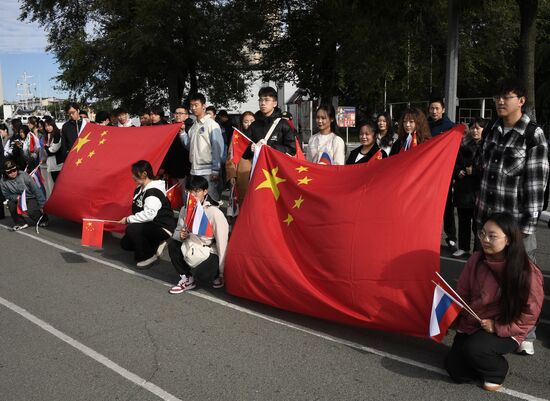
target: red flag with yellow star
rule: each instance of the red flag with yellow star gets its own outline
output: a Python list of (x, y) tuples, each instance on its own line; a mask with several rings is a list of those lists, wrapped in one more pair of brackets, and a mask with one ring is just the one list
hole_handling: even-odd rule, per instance
[(443, 211), (454, 164), (462, 136), (462, 128), (456, 128), (447, 134), (439, 136), (398, 155), (371, 163), (343, 166), (326, 166), (298, 160), (266, 147), (262, 147), (246, 197), (245, 204), (237, 221), (227, 250), (224, 275), (229, 293), (291, 311), (343, 323), (425, 337), (430, 318), (434, 272), (439, 270), (439, 254)]
[(239, 129), (234, 128), (233, 135), (232, 134), (231, 153), (232, 161), (236, 166), (242, 158), (242, 156), (248, 147), (252, 142), (247, 136), (238, 130)]
[[(132, 177), (131, 165), (139, 160), (146, 160), (150, 162), (156, 174), (181, 125), (176, 124), (145, 127), (110, 127), (88, 123), (82, 131), (68, 154), (60, 174), (57, 179), (52, 193), (45, 206), (47, 213), (78, 222), (85, 218), (108, 220), (118, 220), (131, 214), (132, 198), (136, 184)], [(125, 226), (106, 222), (105, 229), (109, 231), (122, 231)]]
[(88, 219), (83, 219), (82, 226), (82, 230), (81, 245), (93, 247), (102, 248), (103, 236), (104, 225), (104, 221), (100, 220)]

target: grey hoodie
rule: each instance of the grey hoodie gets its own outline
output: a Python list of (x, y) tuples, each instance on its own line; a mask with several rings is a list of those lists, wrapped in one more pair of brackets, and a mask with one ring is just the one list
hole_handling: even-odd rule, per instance
[(10, 179), (3, 177), (0, 183), (0, 187), (3, 195), (7, 200), (17, 201), (19, 196), (26, 190), (26, 199), (36, 199), (40, 208), (43, 207), (46, 200), (42, 191), (31, 177), (25, 171), (19, 171), (15, 179)]

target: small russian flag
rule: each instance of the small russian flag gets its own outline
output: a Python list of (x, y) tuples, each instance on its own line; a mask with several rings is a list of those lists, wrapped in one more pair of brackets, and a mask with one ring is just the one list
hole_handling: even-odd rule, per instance
[(189, 193), (188, 197), (186, 215), (186, 223), (187, 227), (190, 232), (199, 236), (209, 237), (213, 237), (213, 228), (205, 213), (205, 211), (201, 203), (197, 201), (194, 195)]
[(458, 302), (442, 288), (438, 285), (435, 286), (429, 329), (429, 336), (437, 342), (441, 342), (445, 336), (449, 328), (460, 312), (463, 306)]
[(26, 195), (26, 191), (25, 189), (19, 197), (18, 195), (17, 208), (17, 214), (22, 215), (26, 215), (28, 210), (27, 206)]
[(319, 160), (318, 164), (333, 165), (332, 160), (327, 150), (325, 149), (324, 148), (323, 152), (320, 157)]
[(41, 191), (43, 192), (44, 196), (46, 196), (46, 189), (44, 184), (44, 180), (42, 174), (41, 174), (39, 166), (38, 165), (30, 174), (30, 176), (35, 182)]
[(30, 153), (34, 153), (36, 150), (41, 148), (41, 144), (40, 141), (36, 135), (31, 132), (32, 133), (29, 133), (30, 138), (29, 139), (29, 149)]

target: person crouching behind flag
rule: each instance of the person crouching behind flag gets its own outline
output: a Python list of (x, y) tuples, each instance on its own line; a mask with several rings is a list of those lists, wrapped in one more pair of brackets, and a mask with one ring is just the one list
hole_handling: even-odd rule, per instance
[(160, 257), (166, 244), (166, 240), (170, 238), (175, 227), (175, 220), (170, 203), (166, 197), (165, 181), (161, 180), (154, 180), (153, 168), (148, 161), (140, 160), (132, 165), (131, 169), (133, 177), (138, 185), (135, 191), (132, 204), (132, 215), (123, 218), (117, 223), (128, 224), (124, 236), (121, 240), (121, 247), (126, 250), (133, 251), (137, 268), (147, 268)]
[[(173, 265), (180, 277), (179, 282), (168, 291), (172, 294), (179, 294), (187, 290), (195, 288), (197, 284), (207, 287), (220, 288), (224, 286), (223, 278), (225, 254), (227, 246), (229, 226), (227, 220), (214, 201), (208, 195), (208, 181), (203, 176), (190, 176), (187, 181), (187, 191), (196, 198), (196, 201), (201, 203), (204, 209), (204, 213), (212, 227), (213, 237), (199, 236), (191, 233), (193, 223), (188, 228), (186, 222), (188, 214), (194, 217), (195, 212), (188, 213), (187, 209), (189, 202), (180, 210), (177, 226), (172, 239), (168, 246), (169, 254)], [(206, 248), (205, 259), (193, 267), (188, 264), (192, 262), (189, 257), (183, 253), (184, 249), (189, 253), (190, 245)]]
[[(18, 170), (15, 162), (11, 160), (7, 160), (4, 164), (3, 169), (4, 173), (1, 180), (0, 185), (3, 196), (8, 200), (8, 207), (14, 223), (13, 230), (18, 231), (28, 227), (29, 225), (23, 216), (24, 212), (32, 224), (36, 226), (43, 214), (43, 208), (45, 201), (45, 197), (42, 191), (31, 177), (26, 172)], [(24, 204), (23, 208), (18, 208), (19, 203)]]
[(516, 351), (529, 331), (533, 329), (538, 320), (544, 299), (543, 280), (542, 274), (538, 267), (530, 261), (525, 250), (521, 231), (513, 216), (507, 213), (500, 213), (490, 216), (479, 233), (482, 248), (482, 252), (475, 252), (468, 260), (458, 282), (457, 292), (481, 319), (481, 323), (463, 310), (456, 321), (457, 332), (451, 350), (445, 359), (445, 368), (453, 380), (460, 383), (477, 379), (483, 380), (483, 388), (490, 391), (499, 390), (508, 372), (508, 364), (503, 355)]

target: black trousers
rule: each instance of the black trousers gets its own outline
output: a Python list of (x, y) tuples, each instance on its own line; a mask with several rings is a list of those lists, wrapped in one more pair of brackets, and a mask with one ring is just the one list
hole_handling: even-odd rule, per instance
[(219, 259), (218, 255), (212, 254), (203, 262), (192, 269), (185, 261), (181, 249), (182, 242), (173, 239), (168, 245), (169, 255), (172, 263), (178, 274), (187, 276), (191, 275), (198, 284), (203, 287), (211, 287), (214, 279), (218, 276), (219, 266)]
[(134, 251), (135, 260), (138, 262), (148, 259), (155, 254), (160, 243), (170, 238), (170, 234), (165, 231), (161, 226), (153, 222), (147, 222), (145, 223), (132, 223), (127, 226), (124, 237), (122, 238), (120, 243), (122, 248), (129, 251)]
[(471, 234), (473, 233), (475, 239), (476, 233), (476, 224), (473, 220), (474, 208), (457, 208), (458, 216), (458, 243), (459, 249), (469, 252), (470, 250), (471, 238), (472, 238)]
[(502, 338), (479, 329), (476, 333), (469, 335), (462, 333), (457, 333), (454, 340), (451, 350), (445, 360), (445, 368), (453, 380), (460, 383), (478, 379), (497, 384), (502, 384), (508, 372), (508, 363), (503, 355), (514, 351), (519, 345), (511, 338)]
[(454, 208), (452, 200), (452, 182), (449, 189), (444, 212), (444, 231), (448, 240), (456, 241), (456, 227), (454, 213)]
[[(40, 208), (36, 199), (32, 198), (33, 199), (27, 199), (27, 216), (33, 225), (37, 223), (40, 218), (42, 214)], [(9, 200), (8, 203), (8, 209), (12, 218), (14, 225), (22, 225), (26, 223), (25, 218), (17, 213), (17, 201)]]

